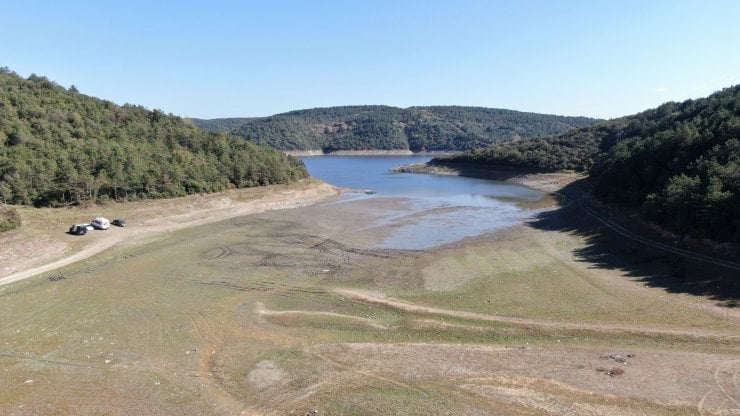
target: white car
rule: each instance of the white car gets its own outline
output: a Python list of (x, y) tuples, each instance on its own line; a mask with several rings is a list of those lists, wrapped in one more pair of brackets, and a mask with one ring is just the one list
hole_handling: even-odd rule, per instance
[(96, 229), (101, 230), (106, 230), (110, 228), (110, 221), (107, 219), (103, 217), (98, 217), (94, 218), (90, 225)]

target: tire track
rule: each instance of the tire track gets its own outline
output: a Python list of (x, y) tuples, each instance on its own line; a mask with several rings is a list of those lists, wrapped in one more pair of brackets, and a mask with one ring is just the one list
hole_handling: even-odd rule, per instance
[(335, 304), (327, 300), (332, 296), (332, 292), (320, 288), (296, 286), (281, 283), (264, 281), (258, 281), (251, 284), (242, 284), (225, 281), (193, 281), (193, 284), (203, 286), (218, 287), (246, 292), (263, 292), (274, 295), (304, 301), (309, 301), (318, 304), (331, 306)]
[(306, 351), (311, 355), (324, 361), (338, 368), (348, 371), (386, 383), (405, 389), (415, 391), (423, 395), (428, 396), (429, 394), (425, 391), (421, 389), (394, 379), (379, 375), (363, 369), (335, 361), (323, 355), (313, 351)]
[(197, 316), (187, 310), (192, 306), (175, 297), (159, 292), (159, 298), (165, 300), (164, 304), (173, 310), (186, 316), (191, 323), (198, 340), (208, 348), (199, 348), (198, 367), (193, 375), (199, 378), (215, 400), (228, 409), (228, 414), (241, 414), (247, 410), (244, 404), (226, 391), (218, 383), (223, 381), (219, 374), (221, 373), (216, 367), (216, 359), (223, 346), (223, 341), (217, 335), (213, 328), (208, 324), (208, 320), (200, 311), (196, 310)]
[(697, 406), (697, 410), (700, 415), (735, 414), (740, 414), (740, 383), (738, 379), (740, 378), (740, 360), (729, 360), (720, 364), (715, 370), (713, 376), (716, 387), (703, 395)]
[(227, 246), (220, 246), (222, 247), (217, 247), (218, 253), (214, 256), (210, 256), (206, 258), (209, 260), (216, 260), (224, 258), (229, 256), (233, 254), (233, 253), (232, 249)]

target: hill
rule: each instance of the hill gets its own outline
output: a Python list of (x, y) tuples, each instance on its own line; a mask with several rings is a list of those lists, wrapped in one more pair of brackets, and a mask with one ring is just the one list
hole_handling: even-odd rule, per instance
[[(486, 108), (449, 106), (445, 107), (412, 107), (405, 109), (387, 106), (345, 106), (302, 110), (249, 120), (234, 127), (230, 133), (256, 143), (282, 150), (322, 150), (326, 153), (339, 150), (383, 150), (440, 151), (463, 150), (486, 146), (494, 143), (538, 136), (562, 133), (573, 128), (590, 124), (598, 120), (581, 117), (569, 117)], [(215, 129), (216, 120), (193, 120), (205, 129)], [(226, 125), (225, 120), (219, 125)]]
[(32, 75), (25, 79), (3, 67), (0, 71), (0, 203), (45, 206), (115, 199), (134, 199), (179, 196), (186, 194), (217, 191), (229, 188), (282, 183), (308, 176), (302, 163), (273, 150), (222, 134), (206, 132), (178, 117), (132, 105), (119, 106), (111, 102), (80, 94), (74, 86), (66, 89), (44, 77)]
[(508, 166), (545, 171), (568, 169), (588, 171), (594, 183), (593, 193), (602, 200), (638, 208), (643, 216), (676, 232), (725, 241), (740, 242), (740, 85), (722, 90), (704, 99), (688, 100), (681, 103), (670, 102), (638, 114), (583, 127), (560, 135), (497, 145), (444, 158), (437, 158), (431, 163), (443, 165), (461, 165)]

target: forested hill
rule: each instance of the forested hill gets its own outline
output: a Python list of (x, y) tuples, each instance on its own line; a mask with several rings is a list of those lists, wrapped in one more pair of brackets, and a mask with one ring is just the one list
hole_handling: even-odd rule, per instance
[(227, 118), (205, 119), (191, 118), (187, 119), (194, 123), (197, 126), (205, 130), (218, 133), (223, 132), (227, 133), (234, 128), (239, 126), (247, 122), (254, 120), (256, 118), (249, 118), (245, 117), (243, 118)]
[[(598, 120), (581, 117), (569, 117), (476, 107), (412, 107), (405, 109), (387, 106), (344, 106), (303, 110), (250, 120), (234, 127), (230, 133), (250, 141), (282, 150), (322, 150), (326, 153), (338, 150), (384, 150), (407, 149), (414, 151), (436, 151), (465, 150), (516, 139), (561, 133), (580, 126), (591, 124)], [(202, 127), (208, 130), (215, 121), (193, 120)]]
[(55, 205), (110, 199), (132, 199), (174, 196), (233, 188), (286, 182), (308, 176), (302, 163), (273, 150), (222, 134), (209, 133), (178, 117), (132, 105), (119, 106), (110, 102), (80, 94), (74, 86), (66, 89), (44, 77), (33, 75), (25, 79), (3, 67), (0, 71), (0, 203), (14, 204)]
[(603, 200), (638, 207), (642, 214), (676, 232), (740, 243), (740, 85), (728, 88), (702, 99), (666, 103), (656, 109), (574, 130), (561, 135), (495, 146), (434, 160), (435, 164), (455, 165), (466, 164), (521, 167), (548, 171), (564, 169), (588, 170), (595, 183), (594, 193)]

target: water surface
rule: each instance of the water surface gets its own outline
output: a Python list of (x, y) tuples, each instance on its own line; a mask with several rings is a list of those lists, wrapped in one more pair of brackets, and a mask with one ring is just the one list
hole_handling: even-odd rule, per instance
[(338, 187), (376, 191), (373, 195), (356, 194), (343, 202), (367, 198), (402, 198), (410, 211), (401, 213), (396, 210), (382, 211), (375, 225), (392, 226), (394, 231), (376, 246), (383, 248), (408, 249), (425, 249), (455, 242), (467, 237), (479, 236), (520, 222), (533, 212), (522, 208), (519, 204), (539, 201), (546, 197), (545, 193), (511, 183), (465, 177), (406, 173), (393, 173), (388, 170), (402, 164), (423, 163), (430, 160), (430, 156), (316, 156), (301, 158), (311, 175)]

